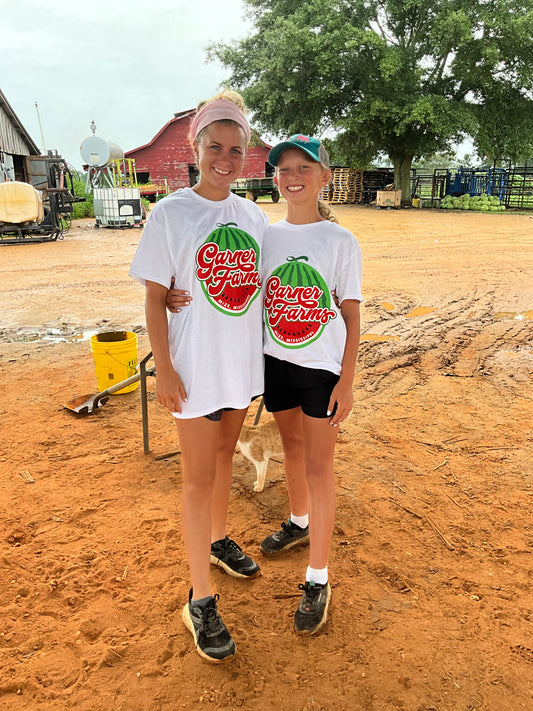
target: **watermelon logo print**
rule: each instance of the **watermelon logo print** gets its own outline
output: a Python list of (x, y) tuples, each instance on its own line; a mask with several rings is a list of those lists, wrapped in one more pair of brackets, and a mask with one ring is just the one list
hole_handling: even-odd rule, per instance
[(236, 223), (231, 222), (226, 224), (217, 224), (217, 228), (208, 236), (206, 242), (198, 249), (196, 257), (196, 277), (201, 283), (204, 293), (211, 304), (220, 311), (231, 316), (240, 316), (246, 313), (250, 305), (260, 292), (261, 285), (258, 271), (259, 247), (255, 240), (247, 233), (239, 229)]
[(304, 256), (295, 257), (289, 256), (286, 263), (275, 269), (267, 281), (264, 304), (265, 312), (265, 321), (273, 340), (285, 348), (298, 348), (306, 346), (318, 339), (327, 323), (337, 315), (331, 308), (331, 297), (326, 283), (317, 270), (307, 264), (308, 257)]

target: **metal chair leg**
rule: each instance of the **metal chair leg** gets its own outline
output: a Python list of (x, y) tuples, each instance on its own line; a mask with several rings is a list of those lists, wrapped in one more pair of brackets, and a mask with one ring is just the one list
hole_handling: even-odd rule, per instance
[[(140, 361), (140, 372), (141, 376), (140, 380), (141, 388), (142, 423), (143, 431), (143, 450), (145, 454), (150, 453), (149, 440), (148, 412), (147, 401), (147, 390), (146, 379), (147, 375), (146, 364), (148, 360), (152, 357), (152, 351)], [(155, 371), (151, 371), (149, 375), (155, 375)]]
[(260, 419), (264, 405), (264, 397), (262, 397), (257, 410), (255, 418), (253, 424), (255, 426), (257, 425)]

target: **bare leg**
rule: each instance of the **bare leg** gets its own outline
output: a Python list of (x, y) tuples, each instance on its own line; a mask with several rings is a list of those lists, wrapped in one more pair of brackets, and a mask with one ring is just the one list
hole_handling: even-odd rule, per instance
[(273, 414), (279, 429), (283, 446), (285, 475), (291, 513), (297, 516), (303, 516), (309, 512), (309, 504), (305, 469), (303, 423), (302, 409), (298, 407)]
[(338, 429), (330, 425), (329, 418), (314, 418), (303, 415), (303, 427), (305, 450), (305, 470), (310, 506), (309, 510), (310, 564), (312, 568), (321, 569), (327, 566), (329, 549), (333, 532), (335, 517), (335, 499), (334, 470), (333, 466), (335, 442), (337, 437)]
[(216, 472), (217, 445), (219, 437), (220, 423), (201, 418), (176, 420), (182, 453), (183, 472), (182, 503), (181, 519), (184, 542), (190, 571), (194, 598), (198, 599), (211, 595), (210, 576), (211, 511)]
[(247, 408), (241, 410), (227, 411), (223, 412), (220, 427), (216, 459), (216, 474), (213, 491), (211, 525), (211, 542), (217, 541), (224, 538), (226, 534), (226, 520), (232, 477), (232, 467), (236, 444), (247, 412)]

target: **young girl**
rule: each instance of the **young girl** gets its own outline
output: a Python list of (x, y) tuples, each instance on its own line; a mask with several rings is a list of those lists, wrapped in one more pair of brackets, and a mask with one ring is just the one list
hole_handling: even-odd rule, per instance
[[(362, 272), (360, 248), (352, 234), (332, 221), (327, 207), (318, 201), (319, 192), (331, 177), (328, 154), (318, 140), (305, 135), (295, 135), (271, 149), (268, 160), (276, 169), (275, 180), (288, 205), (287, 219), (267, 228), (263, 250), (262, 275), (264, 296), (265, 406), (273, 413), (281, 434), (292, 519), (260, 544), (265, 555), (273, 555), (310, 540), (310, 557), (302, 597), (294, 618), (294, 629), (297, 634), (308, 635), (318, 632), (326, 622), (331, 593), (327, 564), (335, 517), (334, 450), (339, 425), (349, 414), (353, 402), (352, 387), (360, 334), (359, 310)], [(331, 295), (332, 289), (336, 292), (337, 306)]]
[[(259, 566), (224, 534), (235, 446), (250, 401), (263, 392), (263, 375), (260, 282), (258, 268), (264, 232), (268, 219), (255, 204), (231, 194), (229, 185), (241, 174), (250, 133), (241, 96), (228, 90), (199, 106), (189, 133), (199, 169), (199, 182), (192, 188), (180, 189), (156, 205), (149, 217), (129, 273), (146, 286), (146, 320), (157, 373), (156, 386), (157, 399), (176, 417), (183, 462), (182, 527), (192, 586), (181, 618), (193, 635), (197, 652), (210, 662), (221, 662), (235, 655), (235, 645), (217, 610), (218, 595), (213, 596), (210, 583), (210, 562), (236, 577), (250, 579), (260, 574)], [(190, 295), (188, 309), (166, 315), (166, 297), (173, 275)]]

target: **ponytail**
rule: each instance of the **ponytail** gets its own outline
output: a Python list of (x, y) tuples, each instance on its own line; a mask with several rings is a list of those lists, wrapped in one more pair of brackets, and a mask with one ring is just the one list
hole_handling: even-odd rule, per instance
[(339, 224), (338, 218), (336, 215), (324, 201), (318, 200), (318, 211), (321, 217), (325, 220)]

